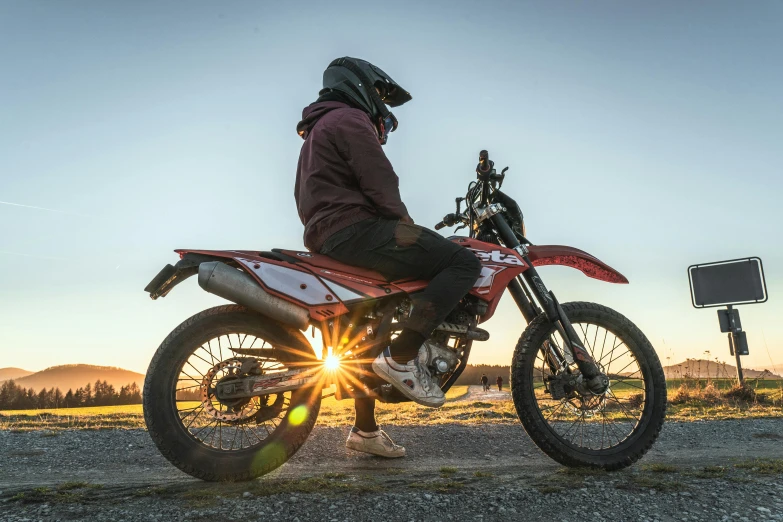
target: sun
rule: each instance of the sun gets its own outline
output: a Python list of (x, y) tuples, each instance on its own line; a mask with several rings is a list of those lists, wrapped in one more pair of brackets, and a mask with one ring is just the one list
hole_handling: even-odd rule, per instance
[(340, 359), (336, 356), (331, 354), (326, 357), (324, 361), (324, 365), (327, 370), (333, 371), (337, 370), (340, 366)]

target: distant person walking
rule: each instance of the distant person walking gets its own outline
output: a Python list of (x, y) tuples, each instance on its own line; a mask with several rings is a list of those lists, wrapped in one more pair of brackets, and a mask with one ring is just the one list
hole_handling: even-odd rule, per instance
[(498, 386), (498, 391), (502, 392), (503, 380), (504, 379), (500, 376), (498, 376), (496, 380), (497, 388)]
[(485, 392), (489, 390), (488, 378), (486, 374), (482, 374), (480, 381)]

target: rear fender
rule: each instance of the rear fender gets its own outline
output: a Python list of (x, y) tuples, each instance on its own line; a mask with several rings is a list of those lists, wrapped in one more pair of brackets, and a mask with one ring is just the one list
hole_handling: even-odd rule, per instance
[(179, 252), (181, 259), (175, 265), (167, 264), (143, 290), (150, 294), (151, 299), (155, 300), (160, 297), (164, 297), (176, 286), (183, 281), (198, 273), (199, 265), (204, 262), (211, 261), (222, 258), (224, 256), (219, 256), (196, 253)]
[(559, 265), (572, 267), (583, 272), (586, 276), (603, 281), (620, 284), (628, 284), (627, 278), (613, 268), (591, 255), (581, 250), (572, 247), (557, 245), (537, 245), (528, 247), (530, 260), (534, 266)]

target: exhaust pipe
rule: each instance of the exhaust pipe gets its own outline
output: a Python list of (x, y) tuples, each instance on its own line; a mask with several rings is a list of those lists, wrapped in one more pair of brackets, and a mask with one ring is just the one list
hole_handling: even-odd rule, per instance
[(306, 309), (266, 292), (249, 274), (218, 261), (212, 261), (199, 264), (198, 279), (199, 286), (207, 292), (252, 309), (264, 315), (303, 330), (308, 326), (310, 318), (309, 313)]

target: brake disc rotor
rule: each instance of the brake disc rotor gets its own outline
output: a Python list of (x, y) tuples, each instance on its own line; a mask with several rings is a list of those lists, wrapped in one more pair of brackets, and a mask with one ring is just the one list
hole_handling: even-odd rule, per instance
[[(232, 401), (221, 401), (214, 396), (214, 384), (227, 377), (238, 377), (243, 363), (240, 359), (228, 359), (217, 364), (207, 371), (203, 378), (200, 390), (204, 410), (215, 419), (228, 423), (245, 421), (252, 417), (256, 411), (258, 405), (249, 399), (239, 399)], [(221, 371), (225, 371), (225, 375), (216, 380), (214, 379)], [(226, 409), (219, 409), (213, 401), (213, 397), (218, 405), (226, 406)]]

